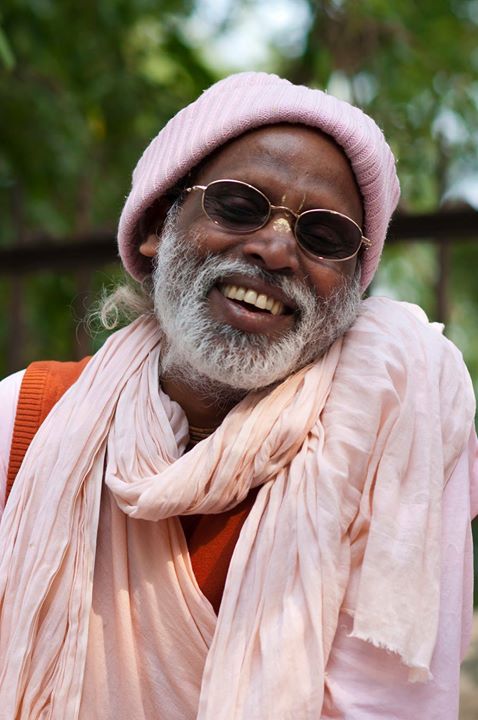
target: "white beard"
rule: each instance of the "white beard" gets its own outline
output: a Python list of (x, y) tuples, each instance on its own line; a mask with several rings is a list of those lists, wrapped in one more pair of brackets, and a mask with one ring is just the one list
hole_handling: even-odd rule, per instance
[[(263, 388), (279, 381), (324, 354), (334, 341), (352, 325), (358, 313), (361, 301), (360, 272), (350, 281), (345, 281), (338, 291), (325, 300), (318, 298), (311, 286), (238, 260), (229, 260), (219, 255), (201, 256), (195, 249), (198, 238), (180, 236), (175, 229), (177, 212), (173, 210), (166, 221), (161, 237), (153, 275), (155, 312), (165, 338), (161, 364), (163, 373), (180, 378), (193, 388), (207, 396), (212, 394), (216, 399), (238, 397), (248, 391)], [(212, 319), (208, 304), (208, 293), (223, 277), (238, 273), (246, 277), (257, 278), (281, 289), (297, 309), (295, 326), (276, 340), (260, 334), (242, 331)]]

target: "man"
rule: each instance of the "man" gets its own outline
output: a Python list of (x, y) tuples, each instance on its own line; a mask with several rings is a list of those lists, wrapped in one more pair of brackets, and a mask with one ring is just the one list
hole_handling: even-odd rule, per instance
[[(133, 187), (120, 219), (119, 248), (126, 270), (143, 284), (138, 296), (122, 290), (105, 304), (106, 321), (127, 305), (140, 316), (114, 335), (88, 363), (37, 431), (15, 480), (0, 528), (4, 554), (0, 567), (0, 705), (4, 718), (276, 719), (457, 717), (458, 667), (468, 637), (470, 610), (470, 465), (476, 451), (473, 393), (460, 354), (416, 308), (379, 298), (360, 301), (377, 267), (388, 223), (399, 193), (392, 155), (375, 123), (360, 111), (323, 93), (264, 74), (244, 73), (219, 82), (169, 122), (145, 152), (133, 175)], [(45, 376), (30, 372), (4, 381), (3, 474), (17, 451), (24, 397), (44, 398)]]

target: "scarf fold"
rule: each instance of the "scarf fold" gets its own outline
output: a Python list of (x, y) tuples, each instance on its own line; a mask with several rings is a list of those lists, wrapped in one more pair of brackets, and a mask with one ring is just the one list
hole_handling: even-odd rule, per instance
[[(183, 411), (160, 391), (158, 376), (160, 349), (157, 322), (143, 318), (111, 336), (46, 419), (27, 452), (0, 526), (0, 708), (8, 718), (78, 718), (82, 701), (85, 666), (89, 659), (88, 633), (93, 588), (103, 581), (95, 571), (102, 486), (107, 488), (121, 512), (146, 532), (157, 528), (154, 558), (162, 584), (155, 587), (154, 570), (147, 579), (161, 600), (161, 613), (172, 620), (181, 613), (199, 632), (190, 666), (197, 669), (189, 690), (198, 720), (312, 719), (320, 717), (324, 688), (324, 675), (341, 607), (355, 615), (352, 635), (399, 654), (410, 669), (412, 679), (426, 680), (436, 636), (439, 598), (441, 493), (468, 438), (474, 412), (473, 391), (459, 352), (417, 313), (392, 301), (374, 298), (367, 300), (355, 325), (321, 360), (291, 376), (272, 391), (250, 394), (230, 412), (216, 432), (184, 455), (189, 430)], [(215, 630), (201, 599), (187, 560), (187, 551), (171, 519), (182, 514), (217, 513), (234, 507), (256, 486), (262, 486), (234, 551)], [(357, 556), (362, 566), (350, 609), (348, 579)], [(157, 648), (157, 666), (168, 666), (168, 625)], [(155, 710), (165, 719), (176, 717), (173, 696)], [(184, 667), (188, 666), (188, 640), (184, 644)]]

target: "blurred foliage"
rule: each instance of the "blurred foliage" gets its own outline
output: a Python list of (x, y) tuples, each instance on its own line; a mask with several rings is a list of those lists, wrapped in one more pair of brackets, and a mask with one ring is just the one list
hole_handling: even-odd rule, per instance
[(178, 28), (177, 14), (190, 12), (189, 2), (145, 0), (86, 0), (80, 5), (72, 0), (7, 0), (2, 5), (1, 25), (2, 29), (4, 68), (0, 78), (0, 189), (0, 212), (3, 219), (0, 242), (4, 245), (15, 241), (21, 223), (23, 236), (41, 232), (57, 235), (66, 235), (104, 226), (113, 227), (128, 185), (129, 174), (145, 145), (170, 116), (190, 101), (216, 78), (183, 40)]
[(472, 0), (421, 0), (420, 4), (409, 0), (363, 0), (359, 3), (352, 0), (325, 0), (310, 3), (311, 21), (302, 54), (298, 57), (281, 63), (281, 69), (292, 80), (334, 89), (343, 87), (350, 100), (362, 107), (378, 121), (399, 159), (398, 165), (403, 191), (403, 207), (412, 210), (435, 209), (446, 191), (460, 173), (476, 171), (478, 154), (476, 119), (478, 99), (478, 3)]
[[(113, 230), (130, 183), (130, 174), (145, 146), (169, 118), (218, 78), (181, 35), (181, 18), (193, 10), (189, 0), (86, 0), (80, 5), (72, 0), (4, 0), (0, 20), (0, 246), (25, 246), (44, 237), (71, 240), (94, 229)], [(22, 281), (3, 281), (0, 286), (6, 306), (0, 330), (0, 376), (38, 357), (72, 358), (85, 349), (85, 343), (75, 344), (77, 314), (70, 309), (84, 302), (85, 279), (77, 277), (74, 268), (63, 276), (52, 273)], [(93, 279), (90, 290), (98, 283)]]

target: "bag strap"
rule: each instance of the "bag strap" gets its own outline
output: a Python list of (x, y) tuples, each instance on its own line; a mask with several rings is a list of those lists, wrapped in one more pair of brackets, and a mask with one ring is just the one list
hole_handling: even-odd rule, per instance
[(87, 357), (78, 362), (36, 361), (27, 367), (21, 385), (14, 424), (7, 477), (6, 498), (7, 499), (29, 446), (38, 429), (50, 411), (70, 386), (77, 380), (90, 358)]

